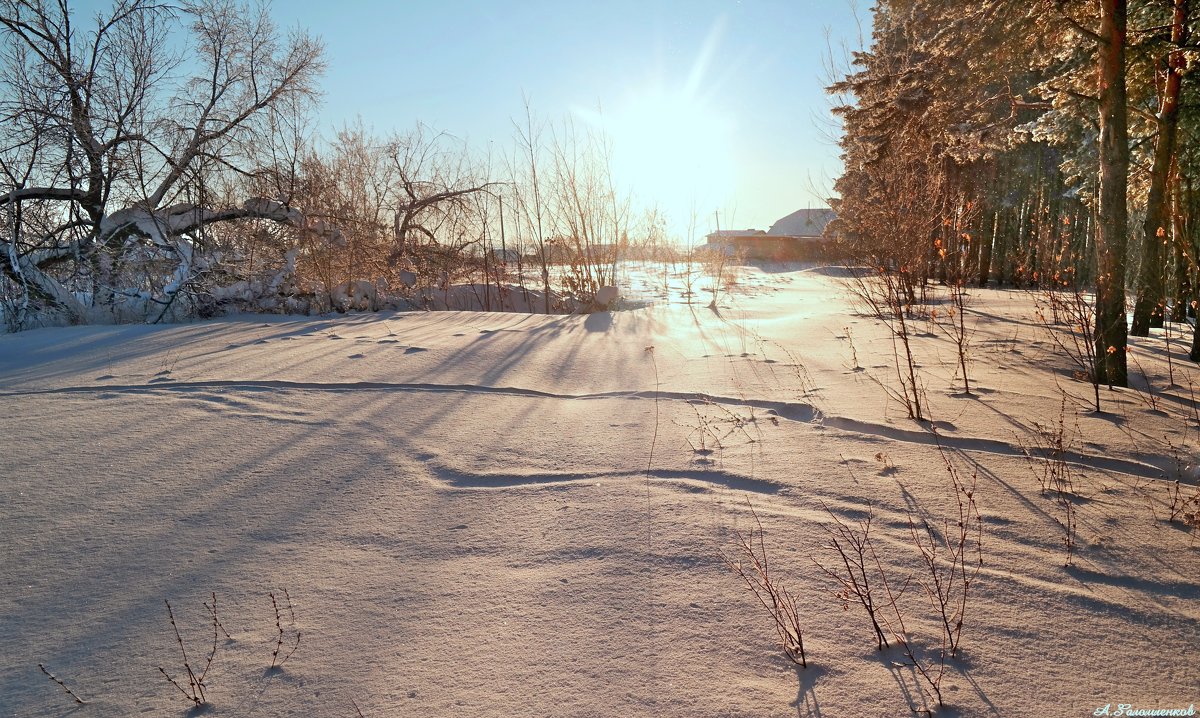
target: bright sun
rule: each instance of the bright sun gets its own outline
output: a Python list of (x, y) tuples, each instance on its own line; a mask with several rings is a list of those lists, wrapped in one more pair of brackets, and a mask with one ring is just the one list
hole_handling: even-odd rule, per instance
[(657, 205), (667, 217), (672, 233), (684, 238), (693, 208), (698, 215), (698, 227), (705, 227), (705, 217), (723, 204), (732, 193), (735, 181), (732, 157), (733, 124), (692, 91), (672, 92), (657, 89), (633, 94), (603, 123), (612, 140), (614, 173), (619, 184), (632, 190), (643, 201)]

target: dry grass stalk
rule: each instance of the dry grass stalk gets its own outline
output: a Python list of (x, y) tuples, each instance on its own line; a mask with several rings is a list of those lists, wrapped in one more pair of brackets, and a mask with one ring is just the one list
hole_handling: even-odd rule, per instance
[(202, 670), (197, 674), (191, 667), (187, 652), (171, 608), (169, 601), (164, 601), (166, 605), (170, 622), (178, 645), (181, 652), (183, 665), (186, 676), (186, 688), (181, 681), (168, 674), (163, 667), (159, 666), (158, 671), (190, 701), (197, 707), (204, 706), (207, 702), (204, 681), (208, 671), (212, 664), (217, 648), (217, 624), (214, 612), (213, 635), (212, 646)]
[(296, 621), (293, 606), (288, 593), (286, 589), (281, 589), (285, 602), (285, 606), (289, 615), (288, 629), (294, 632), (294, 640), (291, 644), (289, 651), (280, 659), (280, 654), (284, 648), (285, 630), (283, 620), (283, 613), (274, 592), (268, 593), (275, 612), (275, 624), (277, 628), (277, 639), (276, 646), (272, 654), (271, 671), (280, 668), (295, 652), (299, 646), (301, 638), (301, 632), (295, 627)]
[(73, 698), (76, 704), (85, 704), (85, 702), (60, 679), (48, 671), (42, 663), (38, 663), (37, 665), (41, 672), (47, 676), (51, 680), (56, 683), (68, 694)]
[(736, 549), (733, 557), (722, 552), (722, 558), (727, 567), (741, 578), (761, 605), (770, 615), (784, 652), (793, 662), (807, 668), (807, 662), (801, 625), (795, 595), (786, 588), (770, 570), (761, 521), (757, 513), (747, 500), (756, 525), (746, 534), (735, 528)]
[(976, 470), (965, 480), (944, 448), (939, 444), (938, 449), (950, 479), (950, 484), (956, 498), (958, 516), (943, 520), (939, 531), (927, 521), (921, 521), (922, 532), (910, 516), (909, 523), (910, 534), (921, 557), (925, 570), (924, 578), (918, 581), (926, 593), (941, 622), (944, 647), (948, 649), (951, 656), (957, 656), (971, 587), (982, 566), (982, 522), (975, 495), (978, 475)]

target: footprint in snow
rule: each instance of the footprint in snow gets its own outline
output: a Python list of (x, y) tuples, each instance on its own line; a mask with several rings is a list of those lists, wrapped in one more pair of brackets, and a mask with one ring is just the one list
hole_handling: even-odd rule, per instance
[(348, 358), (354, 359), (358, 359), (366, 357), (365, 356), (365, 354), (361, 353), (357, 353), (355, 354), (349, 355)]
[(428, 348), (418, 347), (409, 347), (405, 349), (405, 354), (410, 354), (428, 351)]

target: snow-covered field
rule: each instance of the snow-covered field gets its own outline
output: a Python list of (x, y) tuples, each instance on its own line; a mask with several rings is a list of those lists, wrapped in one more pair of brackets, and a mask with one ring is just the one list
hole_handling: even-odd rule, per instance
[[(169, 600), (192, 666), (198, 672), (213, 644), (212, 595), (224, 629), (205, 681), (209, 716), (895, 716), (932, 705), (920, 679), (896, 649), (878, 653), (864, 610), (843, 606), (814, 560), (835, 565), (827, 544), (831, 513), (852, 524), (873, 511), (873, 542), (896, 585), (914, 577), (899, 599), (911, 641), (925, 653), (941, 631), (923, 591), (908, 521), (958, 515), (943, 462), (928, 426), (911, 421), (874, 381), (892, 382), (890, 339), (877, 322), (851, 312), (833, 270), (741, 269), (741, 291), (724, 296), (719, 311), (665, 301), (634, 311), (568, 317), (460, 312), (363, 314), (332, 318), (246, 317), (185, 325), (57, 328), (0, 336), (0, 716), (182, 715), (190, 704), (158, 671), (185, 671), (164, 600)], [(993, 290), (974, 292), (974, 396), (961, 395), (950, 341), (936, 334), (914, 340), (941, 444), (966, 477), (977, 471), (984, 564), (969, 594), (960, 656), (949, 663), (942, 687), (951, 716), (1091, 716), (1104, 707), (1181, 708), (1200, 703), (1200, 535), (1167, 520), (1168, 485), (1179, 474), (1192, 496), (1200, 425), (1191, 394), (1200, 376), (1177, 337), (1169, 370), (1163, 333), (1133, 344), (1154, 391), (1102, 390), (1105, 414), (1089, 413), (1088, 395), (1034, 318), (1029, 294)], [(751, 505), (761, 519), (772, 572), (798, 595), (810, 668), (799, 670), (779, 651), (768, 616), (720, 558), (753, 523)], [(1077, 528), (1075, 566), (1065, 567), (1063, 506), (1038, 486), (1039, 463), (1023, 454), (1060, 416), (1062, 389), (1072, 394), (1064, 418)], [(281, 670), (269, 670), (279, 634), (269, 592), (281, 600), (284, 655), (301, 640)], [(80, 706), (40, 671), (40, 663), (88, 703)]]

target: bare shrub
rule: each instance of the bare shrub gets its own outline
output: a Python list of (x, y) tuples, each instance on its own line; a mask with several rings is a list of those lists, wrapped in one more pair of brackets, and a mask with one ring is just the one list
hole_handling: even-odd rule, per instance
[(1180, 481), (1176, 480), (1168, 488), (1168, 521), (1172, 523), (1181, 522), (1186, 526), (1190, 526), (1194, 528), (1200, 528), (1200, 486), (1195, 487), (1195, 493), (1189, 497), (1184, 495)]
[(951, 217), (945, 218), (940, 229), (942, 236), (934, 241), (937, 268), (943, 282), (948, 290), (948, 304), (943, 310), (931, 309), (930, 318), (936, 329), (955, 344), (959, 372), (962, 378), (964, 394), (971, 395), (969, 371), (971, 342), (975, 328), (967, 322), (967, 309), (971, 299), (966, 287), (977, 267), (974, 257), (977, 250), (970, 232), (964, 231), (978, 210), (976, 203), (967, 202)]
[(695, 244), (695, 236), (697, 224), (697, 215), (694, 205), (689, 215), (687, 246), (686, 252), (683, 256), (683, 263), (682, 276), (684, 294), (687, 304), (692, 304), (695, 293), (696, 284), (702, 269), (699, 262), (699, 254)]
[(734, 528), (736, 543), (732, 556), (723, 552), (721, 556), (726, 566), (740, 577), (770, 616), (784, 653), (795, 663), (803, 667), (807, 667), (803, 636), (795, 595), (771, 573), (761, 520), (751, 504), (746, 500), (756, 524), (746, 533)]
[(732, 261), (731, 256), (732, 250), (721, 246), (711, 246), (706, 248), (704, 256), (704, 268), (710, 282), (710, 290), (712, 298), (707, 307), (712, 310), (717, 310), (720, 292), (725, 283), (727, 268)]
[(982, 522), (975, 496), (978, 475), (977, 470), (972, 472), (969, 479), (965, 479), (940, 443), (938, 449), (950, 480), (950, 487), (956, 497), (957, 516), (944, 519), (938, 529), (923, 519), (920, 530), (910, 515), (909, 528), (913, 543), (921, 557), (925, 571), (918, 583), (925, 591), (931, 605), (941, 622), (943, 651), (948, 649), (951, 656), (957, 656), (972, 584), (982, 567)]
[(1043, 495), (1050, 491), (1061, 492), (1073, 492), (1073, 480), (1070, 466), (1066, 460), (1073, 443), (1066, 424), (1066, 406), (1067, 398), (1065, 394), (1061, 397), (1059, 416), (1050, 424), (1034, 423), (1035, 431), (1029, 435), (1034, 443), (1033, 448), (1020, 442), (1028, 464), (1038, 481)]
[(296, 618), (290, 596), (285, 588), (281, 590), (285, 602), (284, 606), (288, 614), (288, 619), (286, 632), (294, 634), (294, 638), (287, 638), (291, 649), (281, 658), (279, 657), (285, 646), (285, 629), (282, 609), (274, 593), (268, 593), (275, 613), (275, 623), (277, 630), (277, 639), (275, 648), (272, 655), (271, 671), (281, 667), (295, 652), (299, 646), (302, 635), (296, 626)]
[(573, 122), (567, 121), (560, 132), (554, 132), (551, 147), (554, 171), (550, 199), (556, 212), (561, 235), (556, 243), (563, 251), (565, 265), (561, 278), (565, 290), (585, 304), (591, 304), (600, 287), (615, 284), (618, 260), (628, 246), (631, 221), (631, 199), (617, 192), (612, 173), (612, 140), (601, 133), (590, 131), (580, 134)]
[(918, 364), (913, 352), (911, 323), (916, 305), (911, 285), (911, 278), (907, 277), (904, 270), (891, 271), (882, 266), (872, 272), (860, 271), (854, 273), (849, 284), (851, 292), (866, 313), (881, 322), (888, 328), (892, 345), (892, 358), (899, 389), (873, 378), (890, 396), (904, 406), (910, 418), (920, 421), (925, 420), (925, 389), (917, 368)]
[(1067, 459), (1072, 443), (1066, 424), (1066, 407), (1067, 397), (1064, 392), (1061, 400), (1059, 416), (1052, 425), (1035, 424), (1036, 431), (1031, 434), (1036, 446), (1032, 448), (1019, 441), (1027, 462), (1038, 481), (1043, 495), (1050, 494), (1060, 513), (1053, 518), (1063, 531), (1063, 543), (1066, 554), (1065, 565), (1072, 566), (1076, 543), (1076, 531), (1077, 527), (1073, 473)]
[[(938, 329), (954, 343), (959, 369), (962, 378), (964, 394), (971, 395), (971, 387), (968, 368), (970, 361), (970, 344), (975, 330), (968, 325), (966, 318), (969, 296), (966, 290), (966, 276), (961, 276), (947, 280), (950, 304), (944, 311), (931, 310), (931, 318)], [(939, 252), (946, 252), (939, 247)]]
[(946, 659), (949, 653), (946, 634), (943, 630), (943, 641), (935, 660), (921, 657), (910, 639), (899, 602), (911, 579), (907, 579), (895, 589), (874, 546), (870, 534), (873, 512), (853, 526), (840, 519), (826, 505), (825, 509), (835, 524), (825, 528), (831, 540), (824, 546), (837, 554), (842, 567), (830, 569), (814, 559), (817, 566), (837, 582), (839, 589), (835, 595), (847, 611), (851, 603), (859, 603), (868, 615), (877, 644), (877, 649), (881, 651), (895, 643), (928, 687), (939, 706), (943, 705), (941, 683), (946, 671)]
[(830, 540), (822, 546), (837, 554), (841, 567), (829, 568), (813, 557), (814, 564), (837, 583), (839, 587), (834, 596), (841, 602), (843, 610), (848, 610), (852, 602), (861, 605), (868, 617), (877, 643), (878, 651), (890, 646), (887, 636), (880, 622), (886, 620), (881, 613), (886, 607), (886, 600), (880, 600), (872, 583), (877, 571), (883, 571), (871, 543), (870, 532), (873, 512), (869, 511), (867, 517), (853, 526), (840, 519), (828, 506), (823, 506), (835, 524), (831, 527), (824, 527)]
[(1077, 380), (1089, 382), (1092, 386), (1095, 410), (1101, 412), (1097, 366), (1096, 345), (1093, 339), (1095, 324), (1095, 311), (1091, 300), (1070, 276), (1056, 275), (1051, 287), (1035, 297), (1036, 317), (1062, 355), (1067, 357), (1075, 366), (1074, 376)]
[(171, 626), (178, 646), (180, 650), (184, 672), (178, 680), (170, 675), (162, 666), (157, 667), (160, 673), (188, 699), (197, 708), (206, 705), (207, 701), (204, 681), (211, 666), (217, 650), (217, 621), (215, 611), (211, 614), (213, 619), (213, 632), (212, 645), (202, 669), (197, 673), (192, 667), (169, 601), (165, 601)]
[(707, 456), (725, 448), (725, 442), (732, 437), (741, 436), (749, 443), (755, 443), (756, 439), (747, 430), (755, 424), (755, 416), (746, 417), (720, 404), (706, 400), (687, 400), (687, 404), (695, 413), (695, 424), (679, 425), (690, 430), (685, 439), (693, 453), (703, 456)]

